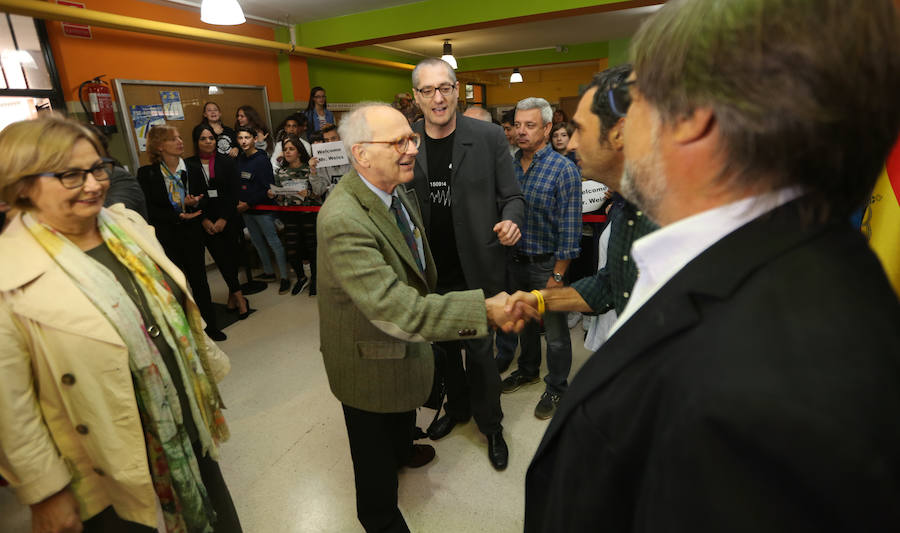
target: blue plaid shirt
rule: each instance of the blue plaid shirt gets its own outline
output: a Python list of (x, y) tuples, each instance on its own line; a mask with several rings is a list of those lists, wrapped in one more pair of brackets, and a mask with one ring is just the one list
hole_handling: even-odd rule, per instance
[(515, 172), (526, 201), (526, 215), (521, 239), (517, 244), (517, 250), (529, 255), (554, 254), (556, 260), (572, 259), (579, 256), (582, 225), (581, 214), (581, 180), (579, 170), (572, 161), (554, 151), (549, 143), (535, 153), (527, 172), (523, 172), (520, 162), (522, 154), (520, 149), (515, 156)]

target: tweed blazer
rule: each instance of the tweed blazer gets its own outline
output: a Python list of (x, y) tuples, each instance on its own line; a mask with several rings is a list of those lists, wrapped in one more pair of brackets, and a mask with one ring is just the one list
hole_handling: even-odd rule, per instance
[[(345, 405), (373, 412), (403, 412), (422, 406), (431, 389), (433, 378), (433, 355), (428, 341), (453, 340), (487, 336), (489, 332), (482, 290), (461, 291), (444, 295), (429, 294), (435, 285), (437, 276), (428, 242), (423, 235), (426, 270), (421, 272), (391, 213), (379, 197), (370, 190), (355, 170), (343, 177), (328, 198), (318, 216), (318, 299), (321, 349), (330, 386), (336, 397)], [(423, 228), (417, 201), (400, 186), (396, 191), (416, 227)]]

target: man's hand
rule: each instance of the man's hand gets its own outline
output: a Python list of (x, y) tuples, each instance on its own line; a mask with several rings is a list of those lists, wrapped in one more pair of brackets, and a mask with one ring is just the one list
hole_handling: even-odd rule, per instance
[(218, 232), (215, 230), (215, 226), (210, 220), (206, 219), (204, 219), (201, 223), (203, 227), (203, 228), (209, 235), (213, 235)]
[(31, 505), (32, 523), (32, 533), (81, 533), (83, 528), (79, 513), (78, 502), (67, 486), (66, 488), (42, 501)]
[(507, 302), (509, 294), (505, 292), (501, 292), (494, 296), (485, 300), (486, 307), (489, 325), (494, 328), (499, 328), (506, 332), (520, 332), (525, 326), (526, 320), (531, 319), (539, 319), (540, 317), (536, 310), (529, 307), (525, 307), (518, 311), (518, 316), (511, 315), (506, 312)]
[(496, 233), (501, 244), (505, 246), (512, 246), (516, 244), (521, 237), (521, 232), (516, 224), (509, 220), (504, 220), (499, 222), (493, 227), (493, 231)]
[(236, 208), (238, 212), (242, 213), (248, 210), (250, 205), (243, 201), (239, 201), (237, 204)]
[(529, 292), (517, 291), (507, 299), (504, 311), (510, 316), (516, 319), (525, 318), (539, 319), (537, 297), (533, 294)]
[(224, 229), (227, 223), (226, 219), (223, 218), (219, 218), (215, 223), (214, 225), (215, 233), (221, 233)]
[(239, 148), (237, 147), (232, 147), (228, 152), (228, 156), (229, 156), (233, 158), (237, 157), (239, 153)]
[(202, 214), (202, 210), (200, 210), (195, 212), (189, 213), (179, 213), (179, 218), (183, 221), (185, 221), (193, 219)]

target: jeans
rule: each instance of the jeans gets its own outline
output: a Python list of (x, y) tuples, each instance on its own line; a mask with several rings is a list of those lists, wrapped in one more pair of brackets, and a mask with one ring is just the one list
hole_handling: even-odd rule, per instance
[[(565, 312), (546, 312), (543, 317), (547, 346), (547, 359), (548, 373), (544, 379), (547, 391), (558, 394), (563, 394), (568, 386), (567, 380), (571, 367), (572, 356), (571, 341)], [(527, 291), (545, 288), (548, 281), (553, 274), (555, 259), (551, 257), (545, 261), (534, 263), (525, 263), (513, 262), (510, 268), (512, 275), (512, 284), (515, 289)], [(518, 371), (525, 376), (535, 376), (539, 374), (541, 358), (541, 343), (538, 324), (529, 321), (520, 335), (521, 351), (518, 361)]]
[(250, 234), (251, 240), (259, 256), (266, 274), (274, 274), (274, 270), (266, 244), (274, 252), (281, 279), (287, 279), (289, 275), (285, 250), (277, 234), (274, 222), (274, 215), (268, 214), (245, 214), (241, 214)]

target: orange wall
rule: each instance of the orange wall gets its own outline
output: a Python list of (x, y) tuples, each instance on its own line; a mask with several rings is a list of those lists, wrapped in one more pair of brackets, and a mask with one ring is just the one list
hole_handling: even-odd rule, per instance
[[(499, 83), (495, 85), (487, 85), (487, 102), (489, 107), (508, 105), (512, 105), (527, 97), (542, 97), (552, 103), (557, 103), (561, 97), (574, 96), (579, 96), (579, 86), (589, 83), (593, 75), (605, 69), (607, 65), (607, 58), (602, 58), (594, 65), (583, 65), (568, 67), (564, 66), (536, 69), (522, 69), (524, 83), (508, 84), (509, 73), (498, 75), (494, 73), (479, 73), (477, 77), (486, 80), (498, 79)], [(467, 71), (466, 75), (472, 74)]]
[[(92, 27), (93, 39), (84, 39), (64, 36), (59, 22), (48, 22), (47, 27), (53, 53), (60, 75), (66, 101), (77, 101), (77, 89), (81, 82), (102, 74), (109, 80), (117, 78), (143, 80), (231, 84), (266, 85), (270, 102), (282, 102), (282, 94), (275, 53), (204, 43), (182, 39), (146, 35), (138, 33)], [(270, 40), (274, 40), (274, 29), (249, 23), (238, 26), (212, 26), (200, 22), (198, 12), (132, 0), (82, 0), (87, 9), (191, 26)], [(299, 88), (306, 75), (306, 61), (302, 58), (291, 58), (291, 68), (295, 91)]]

